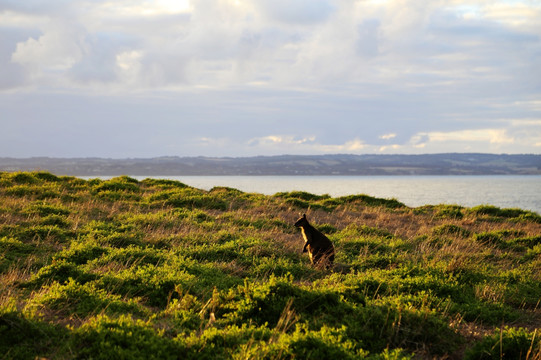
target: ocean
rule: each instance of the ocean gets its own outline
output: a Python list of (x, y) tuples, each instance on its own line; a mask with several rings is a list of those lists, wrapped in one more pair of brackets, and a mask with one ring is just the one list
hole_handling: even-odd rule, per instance
[(280, 192), (297, 190), (309, 192), (315, 194), (328, 194), (334, 197), (356, 194), (362, 194), (389, 199), (394, 198), (408, 206), (415, 207), (424, 205), (453, 204), (469, 207), (480, 205), (492, 205), (502, 208), (518, 208), (534, 211), (541, 214), (541, 176), (510, 176), (503, 176), (133, 176), (140, 180), (148, 177), (177, 180), (193, 187), (208, 190), (216, 186), (225, 186), (235, 188), (245, 192), (260, 193), (270, 195)]

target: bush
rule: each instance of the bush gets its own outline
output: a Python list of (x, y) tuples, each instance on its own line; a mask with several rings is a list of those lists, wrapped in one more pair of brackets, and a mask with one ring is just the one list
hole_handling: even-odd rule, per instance
[(273, 196), (278, 197), (279, 197), (287, 199), (298, 199), (306, 201), (316, 201), (328, 199), (330, 198), (330, 196), (325, 194), (326, 195), (317, 195), (302, 191), (292, 191), (290, 192), (281, 192), (277, 193)]
[(12, 173), (9, 177), (12, 182), (18, 184), (34, 184), (38, 183), (38, 180), (34, 177), (32, 173), (18, 172), (14, 172), (16, 173)]
[(49, 182), (57, 182), (61, 181), (61, 178), (57, 177), (58, 176), (52, 174), (48, 172), (36, 172), (32, 174), (38, 179)]
[(24, 359), (53, 358), (56, 350), (63, 347), (68, 337), (68, 333), (66, 329), (59, 325), (54, 325), (17, 311), (15, 306), (10, 304), (0, 306), (0, 353), (3, 359)]
[(164, 188), (184, 188), (188, 187), (187, 185), (178, 181), (165, 179), (157, 179), (147, 178), (143, 180), (142, 179), (142, 183), (148, 186)]
[(461, 219), (465, 216), (464, 215), (462, 211), (464, 208), (460, 206), (456, 205), (440, 205), (436, 208), (437, 212), (435, 214), (436, 219), (437, 218), (442, 218)]
[(138, 193), (140, 190), (137, 184), (137, 180), (126, 177), (122, 177), (120, 178), (114, 178), (108, 181), (102, 182), (97, 184), (93, 187), (93, 191), (97, 193), (104, 192), (119, 192)]
[(61, 284), (67, 282), (71, 279), (73, 279), (80, 283), (85, 283), (99, 278), (98, 275), (87, 272), (79, 267), (79, 266), (69, 262), (62, 258), (61, 260), (55, 261), (51, 264), (43, 267), (35, 274), (34, 274), (26, 284), (28, 286), (40, 286), (55, 281), (61, 283)]
[(448, 235), (462, 237), (466, 237), (470, 236), (471, 232), (468, 230), (456, 225), (450, 224), (445, 224), (433, 228), (431, 232), (435, 235)]
[(17, 263), (21, 261), (37, 250), (36, 248), (28, 244), (26, 244), (16, 239), (8, 237), (2, 237), (0, 240), (0, 254), (3, 254), (0, 258), (0, 274), (5, 272), (10, 269), (12, 265)]
[(513, 328), (505, 327), (491, 335), (484, 337), (483, 340), (477, 343), (465, 353), (465, 359), (473, 359), (477, 360), (492, 359), (496, 360), (503, 359), (538, 359), (541, 355), (541, 342), (539, 336), (535, 336), (536, 332), (532, 333), (522, 328)]
[(100, 315), (85, 323), (80, 327), (74, 330), (71, 342), (71, 347), (75, 353), (75, 358), (98, 359), (176, 359), (181, 358), (185, 350), (181, 343), (164, 337), (162, 331), (155, 330), (150, 323), (140, 320), (134, 320), (128, 316), (121, 316), (117, 318), (112, 318), (104, 315)]
[(368, 355), (368, 352), (356, 348), (352, 341), (347, 339), (345, 328), (338, 329), (323, 327), (318, 331), (309, 331), (308, 326), (297, 326), (293, 333), (281, 336), (279, 340), (274, 344), (272, 344), (269, 350), (269, 357), (283, 358), (288, 359), (355, 359)]
[(502, 209), (498, 207), (490, 205), (480, 205), (470, 209), (470, 212), (476, 215), (486, 215), (495, 217), (510, 218), (515, 218), (525, 220), (532, 220), (537, 222), (541, 220), (541, 216), (531, 211), (524, 210), (516, 208), (506, 208)]
[(388, 199), (378, 198), (370, 196), (363, 194), (357, 195), (351, 195), (337, 198), (338, 200), (344, 203), (350, 203), (359, 202), (364, 205), (374, 207), (381, 206), (385, 208), (394, 209), (406, 207), (404, 204), (395, 199)]
[(51, 309), (63, 313), (65, 317), (72, 316), (84, 317), (102, 312), (109, 314), (118, 313), (129, 313), (139, 315), (144, 313), (141, 308), (137, 303), (135, 299), (130, 299), (126, 301), (122, 301), (120, 296), (109, 294), (103, 289), (98, 288), (95, 284), (91, 283), (81, 284), (70, 278), (65, 284), (60, 284), (55, 282), (46, 288), (44, 293), (33, 301), (46, 305)]

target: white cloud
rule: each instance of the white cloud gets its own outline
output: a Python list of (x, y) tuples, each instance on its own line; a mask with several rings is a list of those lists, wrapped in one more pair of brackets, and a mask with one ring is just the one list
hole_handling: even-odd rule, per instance
[[(520, 53), (528, 51), (511, 39), (506, 41), (506, 33), (516, 39), (519, 35), (506, 28), (507, 21), (500, 26), (488, 21), (510, 7), (515, 10), (508, 17), (532, 20), (540, 7), (525, 4), (500, 6), (472, 3), (465, 7), (459, 0), (455, 6), (443, 6), (441, 1), (418, 1), (408, 0), (357, 2), (334, 0), (299, 0), (293, 1), (261, 0), (135, 1), (71, 2), (63, 14), (59, 5), (48, 15), (43, 5), (39, 17), (50, 16), (48, 26), (35, 19), (37, 15), (22, 11), (17, 7), (1, 13), (1, 17), (16, 16), (27, 26), (34, 21), (44, 35), (21, 42), (13, 56), (14, 61), (27, 64), (37, 62), (31, 55), (38, 55), (49, 66), (40, 66), (41, 72), (53, 67), (58, 71), (66, 70), (94, 54), (86, 50), (83, 35), (95, 39), (94, 48), (101, 48), (108, 37), (134, 38), (130, 45), (119, 41), (110, 50), (117, 54), (144, 50), (139, 76), (141, 86), (169, 86), (176, 81), (180, 85), (186, 84), (186, 76), (166, 76), (175, 71), (178, 61), (183, 69), (189, 66), (190, 84), (224, 87), (263, 80), (268, 86), (325, 87), (336, 84), (377, 83), (393, 86), (397, 81), (403, 86), (443, 87), (450, 84), (461, 85), (483, 77), (488, 81), (506, 79), (517, 75), (515, 69), (521, 69)], [(467, 9), (474, 9), (480, 16), (472, 20), (457, 16)], [(49, 85), (56, 86), (55, 81), (67, 80), (68, 74), (59, 72)], [(104, 63), (87, 61), (87, 66), (103, 67)], [(512, 61), (496, 56), (495, 52), (506, 57), (514, 56)], [(135, 84), (131, 81), (124, 84), (129, 91)], [(98, 69), (87, 73), (102, 74)], [(521, 32), (526, 40), (528, 32)]]
[(526, 121), (508, 120), (506, 127), (502, 128), (473, 129), (469, 129), (454, 131), (448, 131), (420, 132), (412, 136), (406, 147), (411, 147), (412, 150), (419, 149), (425, 152), (451, 152), (455, 151), (462, 152), (468, 151), (477, 152), (525, 153), (530, 152), (534, 149), (541, 140), (541, 120), (532, 120)]
[[(0, 74), (0, 96), (17, 92), (35, 99), (49, 93), (75, 94), (82, 97), (99, 94), (115, 95), (103, 103), (116, 102), (138, 110), (125, 110), (126, 118), (138, 117), (140, 113), (149, 114), (147, 122), (162, 118), (174, 119), (164, 123), (164, 133), (181, 127), (198, 129), (189, 140), (195, 144), (199, 138), (218, 138), (198, 124), (204, 121), (209, 129), (220, 129), (224, 139), (233, 138), (243, 144), (233, 147), (239, 152), (357, 152), (469, 151), (538, 152), (539, 135), (537, 119), (541, 118), (541, 70), (539, 66), (541, 5), (530, 1), (352, 0), (155, 0), (82, 1), (78, 0), (24, 1), (0, 1), (0, 67), (15, 75)], [(38, 115), (47, 121), (60, 117), (52, 108), (46, 108)], [(205, 142), (206, 149), (220, 153), (224, 143)], [(4, 121), (18, 121), (20, 113), (3, 112)], [(165, 99), (159, 108), (150, 100), (155, 98)], [(27, 100), (29, 112), (37, 112)]]
[(394, 138), (398, 135), (395, 133), (390, 133), (382, 135), (378, 138), (385, 140), (389, 140)]
[(84, 34), (78, 26), (66, 26), (66, 24), (50, 22), (44, 29), (44, 34), (37, 39), (31, 38), (24, 42), (18, 43), (15, 51), (11, 56), (12, 61), (28, 67), (35, 71), (50, 72), (61, 72), (69, 69), (76, 63), (82, 59), (85, 45), (84, 40)]
[(448, 132), (442, 132), (420, 133), (420, 136), (427, 135), (430, 142), (448, 142), (452, 141), (465, 142), (481, 142), (491, 144), (511, 144), (515, 142), (514, 138), (508, 136), (506, 129), (477, 129), (473, 130), (469, 129), (465, 130)]

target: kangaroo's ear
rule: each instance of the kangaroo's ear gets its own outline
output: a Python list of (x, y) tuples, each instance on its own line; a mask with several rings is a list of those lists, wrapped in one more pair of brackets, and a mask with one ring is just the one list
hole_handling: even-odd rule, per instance
[(302, 217), (306, 219), (306, 214), (303, 214)]

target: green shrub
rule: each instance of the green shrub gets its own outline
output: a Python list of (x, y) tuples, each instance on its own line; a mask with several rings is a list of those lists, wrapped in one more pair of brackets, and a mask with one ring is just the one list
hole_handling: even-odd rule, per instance
[(133, 193), (138, 193), (140, 190), (137, 184), (137, 180), (132, 179), (125, 177), (127, 178), (115, 178), (105, 182), (101, 182), (93, 186), (93, 191), (97, 193), (105, 192), (114, 193), (120, 193), (124, 192)]
[(503, 240), (501, 234), (500, 234), (493, 232), (486, 232), (482, 233), (474, 234), (473, 239), (473, 240), (482, 244), (489, 245), (499, 245), (503, 244)]
[(34, 184), (38, 183), (38, 181), (32, 173), (20, 172), (17, 172), (10, 174), (9, 178), (13, 183), (20, 184)]
[(69, 263), (77, 265), (85, 264), (90, 261), (99, 258), (103, 255), (108, 253), (111, 250), (102, 246), (101, 246), (95, 241), (84, 239), (80, 241), (75, 241), (71, 242), (70, 246), (60, 251), (53, 256), (53, 260), (64, 260)]
[(57, 182), (62, 181), (62, 179), (48, 172), (47, 172), (41, 171), (43, 172), (35, 172), (33, 173), (34, 177), (40, 180), (46, 181), (49, 182)]
[(178, 181), (166, 179), (159, 179), (147, 178), (143, 180), (142, 179), (142, 183), (148, 186), (158, 187), (163, 188), (184, 188), (188, 187), (187, 185)]
[(462, 237), (466, 237), (470, 236), (471, 232), (468, 230), (456, 225), (452, 224), (442, 224), (444, 225), (437, 226), (432, 229), (432, 234), (437, 235), (448, 235)]
[(462, 211), (464, 208), (460, 206), (456, 205), (440, 205), (436, 207), (436, 212), (434, 216), (437, 218), (442, 218), (461, 219), (465, 216), (464, 215)]
[(67, 208), (62, 206), (50, 204), (42, 202), (37, 202), (25, 208), (22, 212), (29, 214), (37, 214), (42, 217), (52, 215), (65, 216), (70, 214), (70, 210)]
[(294, 260), (286, 258), (272, 256), (274, 257), (265, 257), (254, 261), (254, 264), (249, 267), (250, 274), (256, 278), (267, 278), (272, 275), (279, 277), (289, 275), (293, 276), (294, 279), (313, 278), (317, 277), (318, 273), (317, 270), (307, 264), (303, 264), (298, 260)]
[(115, 220), (101, 221), (92, 220), (88, 222), (81, 228), (80, 233), (86, 235), (90, 237), (104, 237), (115, 234), (120, 233), (126, 233), (133, 232), (134, 228), (133, 224), (125, 224)]
[[(97, 256), (94, 257), (95, 261), (93, 262), (94, 266), (99, 265), (106, 265), (114, 263), (125, 266), (138, 265), (136, 266), (152, 265), (156, 266), (166, 261), (166, 255), (164, 252), (157, 249), (149, 248), (142, 248), (131, 245), (126, 247), (111, 249), (105, 252), (103, 252), (101, 257)], [(90, 251), (94, 250), (94, 253), (90, 253), (89, 255), (97, 255), (97, 251), (93, 247)], [(97, 248), (100, 249), (104, 248)]]
[(225, 211), (228, 206), (225, 201), (203, 192), (194, 190), (191, 188), (184, 188), (179, 190), (159, 192), (150, 197), (149, 201), (154, 202), (161, 200), (164, 205), (180, 208), (187, 208), (212, 209)]
[(306, 209), (311, 208), (311, 204), (307, 201), (295, 198), (289, 198), (285, 200), (284, 203), (291, 206), (296, 207), (303, 209)]
[(64, 259), (61, 259), (41, 268), (36, 274), (34, 274), (26, 284), (26, 286), (39, 286), (50, 283), (54, 281), (58, 282), (62, 284), (66, 282), (71, 278), (80, 283), (85, 283), (99, 278), (99, 276), (86, 271), (77, 265), (69, 262)]
[(536, 332), (532, 333), (522, 328), (513, 328), (505, 327), (491, 335), (485, 337), (466, 352), (465, 359), (479, 360), (490, 359), (538, 359), (541, 355), (541, 342), (539, 336), (535, 336)]
[(142, 198), (139, 194), (128, 193), (120, 191), (101, 191), (97, 196), (101, 199), (113, 202), (125, 201), (128, 202), (138, 202), (142, 200)]
[(350, 203), (359, 202), (367, 206), (376, 207), (381, 206), (385, 208), (394, 209), (406, 207), (404, 204), (395, 199), (388, 199), (378, 198), (363, 194), (353, 195), (339, 197), (338, 200), (344, 203)]
[(244, 287), (240, 287), (238, 291), (244, 295), (241, 300), (233, 305), (234, 309), (232, 316), (237, 319), (243, 322), (249, 320), (256, 324), (262, 325), (266, 323), (272, 326), (276, 326), (288, 302), (292, 301), (292, 308), (303, 317), (309, 318), (315, 314), (323, 315), (328, 313), (345, 315), (351, 308), (345, 304), (341, 304), (339, 294), (322, 290), (318, 291), (307, 290), (293, 284), (291, 278), (277, 278), (271, 275), (268, 281), (254, 285), (246, 283)]
[(226, 289), (235, 285), (243, 280), (226, 274), (219, 268), (210, 263), (203, 263), (173, 255), (166, 264), (155, 265), (150, 263), (137, 264), (136, 260), (129, 268), (121, 269), (115, 269), (103, 275), (99, 282), (101, 288), (109, 289), (113, 293), (128, 297), (139, 297), (146, 305), (155, 307), (164, 308), (170, 300), (178, 297), (178, 288), (187, 289), (197, 296), (211, 292), (214, 286), (219, 289)]
[(66, 219), (62, 216), (56, 215), (49, 215), (45, 217), (39, 222), (43, 225), (55, 226), (61, 228), (69, 228), (72, 224)]
[(102, 312), (109, 314), (118, 313), (125, 313), (138, 315), (142, 315), (144, 312), (141, 307), (137, 304), (136, 299), (130, 299), (123, 301), (119, 295), (109, 294), (103, 289), (98, 288), (94, 283), (79, 284), (74, 280), (70, 278), (66, 283), (62, 284), (55, 282), (45, 288), (45, 292), (33, 301), (37, 303), (46, 305), (51, 309), (61, 313), (65, 316), (75, 316), (84, 317)]
[(10, 187), (5, 190), (6, 194), (11, 195), (18, 197), (30, 197), (42, 200), (52, 198), (59, 198), (60, 194), (56, 186), (38, 185), (34, 185), (24, 184), (22, 185), (17, 185)]
[(0, 306), (0, 353), (3, 359), (24, 359), (53, 358), (60, 348), (64, 347), (69, 334), (63, 326), (48, 323), (29, 315), (24, 314), (18, 311), (14, 305), (9, 303)]
[(515, 243), (526, 247), (532, 249), (536, 246), (540, 244), (541, 244), (541, 235), (537, 235), (539, 236), (522, 237), (516, 238), (512, 241)]
[(353, 342), (347, 338), (345, 328), (331, 328), (324, 326), (318, 331), (310, 331), (307, 326), (296, 326), (295, 331), (290, 334), (285, 334), (280, 337), (278, 341), (270, 346), (268, 357), (273, 358), (273, 357), (287, 359), (355, 359), (362, 358), (369, 354), (367, 352), (356, 348)]
[(155, 315), (155, 319), (161, 322), (165, 322), (171, 330), (170, 331), (171, 335), (178, 333), (187, 335), (194, 330), (200, 330), (206, 321), (203, 315), (205, 311), (204, 305), (194, 296), (186, 292), (179, 291), (181, 289), (176, 289), (180, 293), (177, 293), (180, 297), (171, 299), (166, 308), (162, 312)]
[(199, 359), (203, 360), (226, 359), (265, 358), (268, 353), (268, 347), (267, 343), (271, 340), (272, 332), (268, 327), (257, 327), (246, 324), (241, 327), (234, 325), (227, 326), (222, 329), (214, 327), (209, 327), (204, 329), (199, 336), (192, 333), (186, 340), (182, 335), (176, 338), (185, 342), (189, 351), (182, 356), (187, 359)]
[(495, 217), (510, 218), (515, 218), (525, 220), (532, 220), (536, 222), (541, 221), (541, 216), (531, 211), (519, 209), (520, 208), (506, 208), (502, 209), (498, 207), (490, 205), (480, 205), (470, 209), (470, 212), (476, 215), (486, 215)]
[(328, 199), (331, 197), (327, 194), (323, 195), (317, 195), (302, 191), (292, 191), (290, 192), (281, 192), (277, 193), (273, 196), (278, 197), (279, 197), (287, 199), (298, 199), (306, 201), (316, 201)]
[(9, 237), (0, 237), (0, 274), (5, 272), (10, 269), (12, 265), (22, 261), (26, 258), (31, 254), (39, 250), (32, 246), (24, 243), (19, 240)]
[(150, 323), (142, 320), (135, 320), (128, 316), (121, 316), (117, 318), (113, 318), (103, 315), (98, 315), (73, 331), (71, 342), (71, 347), (76, 358), (93, 359), (181, 359), (185, 350), (180, 342), (171, 340), (163, 336), (163, 331), (155, 330)]
[(16, 236), (22, 241), (27, 243), (32, 242), (41, 243), (39, 242), (53, 243), (60, 242), (62, 243), (67, 241), (75, 235), (72, 231), (61, 228), (57, 225), (33, 225), (35, 226), (26, 227), (18, 230)]
[(118, 248), (124, 248), (130, 246), (143, 246), (142, 237), (139, 233), (115, 233), (113, 234), (102, 238), (98, 241), (104, 245), (113, 247)]
[(380, 255), (386, 254), (391, 252), (391, 248), (387, 245), (379, 241), (370, 239), (360, 238), (356, 238), (352, 240), (341, 240), (339, 244), (336, 245), (337, 255), (340, 259), (343, 259), (349, 262), (354, 262), (357, 260), (363, 261), (365, 256)]

